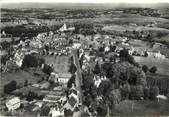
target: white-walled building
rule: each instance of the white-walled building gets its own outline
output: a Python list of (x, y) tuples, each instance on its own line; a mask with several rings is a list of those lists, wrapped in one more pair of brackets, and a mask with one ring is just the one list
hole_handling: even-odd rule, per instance
[(76, 48), (80, 48), (81, 47), (81, 43), (73, 43), (73, 46), (71, 47)]
[(165, 59), (165, 55), (161, 54), (161, 52), (160, 51), (156, 52), (149, 52), (151, 51), (147, 52), (149, 56), (153, 56), (153, 57), (161, 59)]
[(65, 84), (68, 82), (72, 75), (69, 73), (59, 73), (58, 76), (58, 82)]
[(19, 108), (21, 104), (20, 98), (18, 97), (13, 97), (13, 98), (7, 101), (6, 103), (6, 107), (7, 107), (9, 111), (11, 111), (15, 110)]
[(52, 72), (51, 75), (51, 79), (53, 79), (55, 83), (57, 82), (65, 84), (68, 82), (72, 75), (69, 73), (56, 73)]
[(22, 65), (22, 64), (24, 57), (24, 53), (20, 50), (18, 50), (15, 55), (14, 58), (16, 63), (20, 68)]

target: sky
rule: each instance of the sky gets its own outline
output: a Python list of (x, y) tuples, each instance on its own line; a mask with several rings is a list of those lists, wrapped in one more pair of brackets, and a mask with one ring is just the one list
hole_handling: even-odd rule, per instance
[(2, 4), (3, 3), (17, 3), (32, 2), (37, 2), (48, 3), (52, 2), (61, 3), (163, 3), (163, 2), (167, 3), (165, 2), (169, 3), (169, 0), (0, 0)]

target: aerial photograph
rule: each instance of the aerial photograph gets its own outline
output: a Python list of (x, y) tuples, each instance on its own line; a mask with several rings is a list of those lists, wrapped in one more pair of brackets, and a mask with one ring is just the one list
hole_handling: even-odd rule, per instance
[(0, 31), (0, 90), (0, 116), (4, 117), (8, 116), (21, 117), (89, 117), (138, 116), (169, 116), (169, 0), (0, 0)]

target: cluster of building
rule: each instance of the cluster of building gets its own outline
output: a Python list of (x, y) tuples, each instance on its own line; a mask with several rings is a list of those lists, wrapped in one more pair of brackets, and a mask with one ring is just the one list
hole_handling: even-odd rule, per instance
[[(43, 100), (39, 100), (35, 99), (33, 101), (29, 102), (16, 96), (11, 98), (6, 101), (6, 106), (8, 109), (8, 111), (16, 112), (16, 110), (20, 109), (21, 105), (25, 107), (32, 105), (31, 111), (40, 113), (40, 112), (44, 107), (48, 106), (50, 111), (45, 115), (39, 115), (42, 116), (46, 116), (50, 114), (54, 117), (57, 116), (66, 116), (66, 113), (73, 113), (80, 109), (80, 103), (78, 95), (78, 91), (74, 84), (72, 84), (72, 88), (68, 89), (67, 95), (64, 91), (70, 78), (72, 77), (72, 73), (61, 71), (63, 72), (57, 72), (58, 64), (55, 60), (57, 56), (63, 56), (72, 57), (72, 50), (77, 49), (79, 50), (79, 58), (83, 57), (81, 69), (85, 71), (89, 68), (92, 69), (92, 65), (99, 61), (100, 64), (104, 62), (110, 61), (110, 57), (114, 56), (118, 58), (121, 49), (125, 48), (129, 50), (129, 54), (133, 55), (142, 56), (146, 57), (145, 53), (149, 56), (153, 56), (159, 58), (164, 58), (166, 57), (159, 52), (151, 51), (149, 49), (141, 48), (132, 45), (129, 38), (121, 36), (104, 35), (98, 34), (89, 36), (85, 36), (80, 34), (75, 34), (71, 33), (76, 29), (72, 27), (67, 28), (65, 23), (58, 31), (57, 33), (52, 32), (52, 31), (39, 34), (31, 40), (28, 39), (24, 41), (19, 41), (21, 42), (14, 46), (14, 57), (12, 58), (18, 67), (21, 67), (23, 62), (24, 56), (30, 54), (37, 54), (45, 58), (50, 56), (54, 58), (53, 60), (41, 65), (43, 70), (45, 64), (53, 68), (53, 72), (51, 72), (47, 81), (43, 81), (39, 83), (34, 83), (30, 86), (26, 87), (28, 89), (33, 89), (33, 91), (37, 91), (38, 93), (42, 93), (44, 97)], [(104, 76), (94, 76), (94, 85), (98, 88), (101, 82), (108, 79)], [(101, 57), (104, 53), (104, 61), (102, 56)], [(119, 61), (116, 58), (114, 61)], [(112, 46), (114, 48), (112, 51)], [(58, 84), (58, 86), (55, 85)], [(49, 82), (54, 82), (52, 83)]]
[[(47, 116), (51, 115), (53, 117), (64, 116), (70, 113), (73, 115), (73, 114), (80, 105), (79, 103), (78, 92), (75, 87), (73, 83), (72, 85), (72, 89), (71, 87), (68, 91), (68, 95), (63, 95), (63, 91), (62, 87), (56, 87), (52, 90), (56, 90), (54, 92), (52, 91), (46, 91), (49, 93), (42, 99), (44, 100), (38, 100), (34, 99), (34, 100), (29, 102), (23, 98), (21, 98), (17, 96), (8, 97), (8, 98), (5, 105), (8, 110), (9, 113), (10, 111), (12, 115), (18, 114), (21, 115), (25, 112), (29, 111), (34, 112), (38, 112), (37, 116)], [(47, 107), (49, 108), (49, 112), (48, 110), (44, 115), (42, 111), (43, 111), (43, 108), (45, 108)], [(36, 86), (37, 88), (37, 85), (34, 84), (33, 86), (35, 87)], [(40, 86), (44, 88), (42, 85)], [(45, 87), (46, 89), (46, 86)], [(27, 109), (28, 108), (30, 109)]]

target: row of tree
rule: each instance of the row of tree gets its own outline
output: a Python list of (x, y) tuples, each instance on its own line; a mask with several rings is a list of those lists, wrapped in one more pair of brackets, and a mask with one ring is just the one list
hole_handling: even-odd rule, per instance
[(142, 69), (146, 74), (149, 70), (150, 73), (156, 73), (157, 69), (157, 68), (158, 67), (154, 66), (149, 69), (147, 65), (143, 65), (142, 68)]

